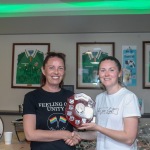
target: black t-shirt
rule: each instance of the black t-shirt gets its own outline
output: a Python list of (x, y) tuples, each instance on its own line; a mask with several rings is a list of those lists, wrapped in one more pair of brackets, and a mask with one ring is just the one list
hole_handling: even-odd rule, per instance
[[(73, 130), (73, 126), (66, 120), (65, 113), (65, 108), (67, 100), (67, 98), (73, 95), (74, 93), (71, 91), (63, 89), (61, 89), (61, 91), (53, 93), (45, 91), (41, 88), (38, 89), (33, 91), (32, 91), (26, 94), (24, 100), (23, 114), (35, 114), (36, 116), (36, 129), (49, 130), (68, 130), (72, 132)], [(31, 149), (34, 150), (74, 150), (75, 148), (76, 147), (69, 146), (62, 140), (56, 140), (58, 141), (46, 142), (38, 142), (32, 141), (31, 144)]]

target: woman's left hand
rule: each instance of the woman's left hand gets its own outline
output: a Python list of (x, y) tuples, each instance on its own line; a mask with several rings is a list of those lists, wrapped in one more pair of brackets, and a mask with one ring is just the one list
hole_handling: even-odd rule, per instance
[(85, 130), (83, 129), (90, 130), (96, 130), (98, 126), (97, 124), (93, 123), (85, 123), (81, 125), (78, 129), (81, 130)]

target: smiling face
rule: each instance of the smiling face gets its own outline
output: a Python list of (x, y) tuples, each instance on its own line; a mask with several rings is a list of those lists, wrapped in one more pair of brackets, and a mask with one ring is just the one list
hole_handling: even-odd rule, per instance
[(62, 59), (57, 57), (50, 57), (45, 65), (44, 69), (43, 67), (42, 69), (42, 73), (45, 75), (46, 79), (46, 85), (53, 86), (59, 86), (60, 83), (63, 79), (65, 71), (65, 68), (64, 63)]
[(100, 63), (99, 70), (99, 76), (102, 83), (108, 91), (108, 89), (110, 89), (114, 88), (118, 88), (119, 85), (118, 80), (118, 79), (121, 75), (121, 71), (119, 71), (119, 69), (115, 61), (111, 60), (108, 59), (107, 61), (107, 59), (105, 60)]

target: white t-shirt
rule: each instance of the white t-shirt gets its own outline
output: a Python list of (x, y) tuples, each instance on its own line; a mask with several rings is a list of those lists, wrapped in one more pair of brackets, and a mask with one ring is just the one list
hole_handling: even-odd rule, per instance
[[(124, 126), (123, 118), (127, 117), (136, 116), (140, 117), (141, 116), (139, 108), (138, 100), (135, 94), (123, 87), (118, 92), (114, 94), (108, 95), (107, 92), (104, 92), (96, 96), (96, 103), (95, 110), (96, 120), (97, 124), (103, 126), (103, 127), (115, 130), (123, 130)], [(127, 145), (123, 143), (116, 141), (109, 137), (104, 135), (99, 132), (98, 131), (97, 138), (97, 150), (137, 150), (137, 146), (136, 142), (130, 146)]]

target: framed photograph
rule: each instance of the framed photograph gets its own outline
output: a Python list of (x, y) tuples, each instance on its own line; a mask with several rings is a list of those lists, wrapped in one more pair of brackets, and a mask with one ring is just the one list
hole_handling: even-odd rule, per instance
[(150, 41), (143, 41), (143, 89), (149, 89), (150, 87)]
[(50, 43), (13, 43), (12, 56), (12, 76), (11, 87), (14, 88), (35, 88), (40, 87), (41, 72), (41, 68), (45, 57), (48, 51), (49, 53), (50, 49)]
[(101, 59), (107, 56), (114, 56), (114, 51), (115, 43), (113, 42), (94, 43), (90, 42), (85, 42), (87, 43), (76, 43), (76, 49), (77, 57), (76, 55), (77, 61), (75, 62), (77, 62), (76, 66), (77, 72), (77, 76), (76, 85), (77, 89), (99, 89), (99, 83), (100, 81), (98, 75), (98, 66)]

